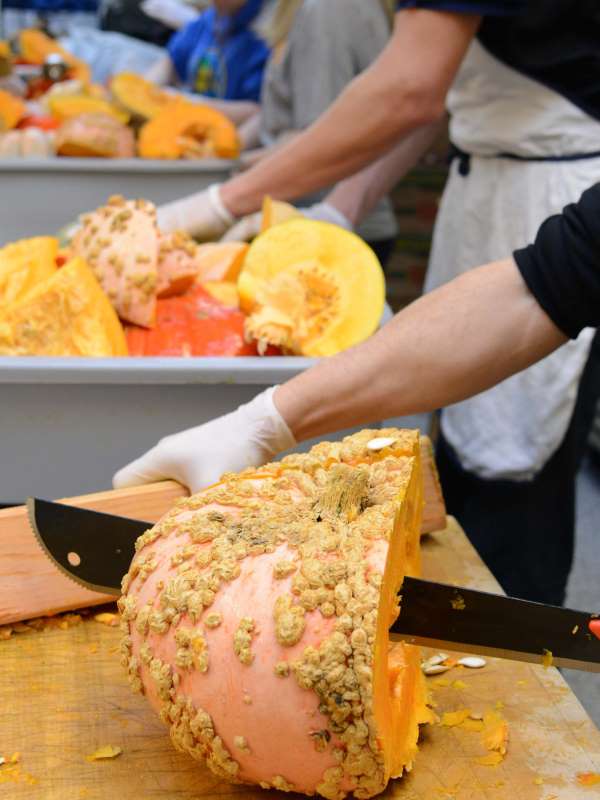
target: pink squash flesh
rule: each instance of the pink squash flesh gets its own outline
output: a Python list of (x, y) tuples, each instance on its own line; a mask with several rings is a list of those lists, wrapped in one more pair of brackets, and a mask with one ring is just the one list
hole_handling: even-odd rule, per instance
[(176, 232), (171, 234), (164, 234), (160, 236), (159, 244), (157, 296), (161, 299), (185, 293), (196, 281), (197, 269), (194, 258), (197, 245), (185, 232)]

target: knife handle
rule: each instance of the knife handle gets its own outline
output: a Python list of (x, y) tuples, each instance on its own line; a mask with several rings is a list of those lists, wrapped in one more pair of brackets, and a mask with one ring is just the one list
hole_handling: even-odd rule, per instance
[[(0, 625), (38, 616), (42, 616), (104, 602), (111, 598), (84, 589), (61, 574), (42, 551), (30, 527), (26, 507), (19, 506), (0, 510)], [(63, 499), (59, 502), (103, 512), (155, 522), (174, 505), (176, 501), (188, 495), (187, 490), (175, 481), (163, 482)]]

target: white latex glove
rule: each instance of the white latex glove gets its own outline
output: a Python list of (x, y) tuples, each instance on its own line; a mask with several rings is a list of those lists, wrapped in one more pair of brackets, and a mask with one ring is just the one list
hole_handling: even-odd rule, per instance
[(217, 240), (236, 222), (236, 218), (231, 214), (224, 204), (220, 196), (220, 184), (213, 184), (208, 189), (169, 203), (157, 207), (157, 222), (161, 233), (171, 233), (178, 230), (182, 230), (197, 238), (208, 241)]
[(242, 218), (236, 223), (222, 236), (221, 241), (225, 242), (232, 241), (249, 241), (255, 237), (260, 233), (262, 224), (262, 211), (255, 212)]
[(271, 387), (235, 411), (204, 424), (161, 439), (155, 447), (117, 472), (112, 479), (114, 488), (121, 488), (168, 479), (173, 479), (188, 487), (192, 493), (218, 481), (222, 474), (264, 464), (280, 453), (294, 446), (297, 442), (275, 405), (272, 397), (276, 387)]
[(331, 223), (343, 228), (349, 231), (353, 231), (353, 226), (343, 213), (339, 211), (336, 207), (326, 202), (320, 202), (306, 208), (299, 209), (304, 216), (310, 219)]
[[(337, 225), (349, 231), (353, 229), (352, 224), (337, 208), (325, 202), (321, 202), (305, 208), (297, 209), (301, 214), (310, 219), (323, 221)], [(221, 241), (249, 241), (260, 233), (262, 221), (262, 212), (256, 212), (244, 217), (230, 228), (222, 237)]]

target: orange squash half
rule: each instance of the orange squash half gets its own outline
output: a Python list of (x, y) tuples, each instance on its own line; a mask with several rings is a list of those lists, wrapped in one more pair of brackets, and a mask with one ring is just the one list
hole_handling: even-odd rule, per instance
[(169, 104), (141, 128), (138, 143), (138, 152), (141, 157), (152, 159), (176, 159), (185, 158), (192, 159), (216, 157), (235, 159), (239, 153), (239, 142), (235, 126), (227, 117), (209, 107), (180, 100), (176, 100)]
[(259, 342), (259, 349), (266, 344), (276, 345), (291, 353), (308, 356), (330, 356), (362, 341), (376, 330), (384, 310), (385, 296), (385, 282), (381, 265), (371, 248), (359, 237), (337, 226), (301, 218), (275, 225), (258, 236), (250, 246), (238, 279), (238, 288), (241, 308), (249, 314), (246, 328), (248, 335)]

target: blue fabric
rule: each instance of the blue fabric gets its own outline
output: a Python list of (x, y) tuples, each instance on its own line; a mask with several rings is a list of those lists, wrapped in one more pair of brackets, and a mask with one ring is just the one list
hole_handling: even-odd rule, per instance
[(476, 0), (398, 0), (397, 5), (398, 10), (409, 8), (419, 8), (460, 13), (467, 13), (485, 16), (507, 16), (519, 13), (527, 8), (527, 0)]
[(62, 12), (89, 12), (93, 13), (97, 11), (98, 7), (98, 0), (4, 0), (0, 6), (6, 9), (13, 9), (27, 11), (36, 11), (41, 13)]
[(208, 9), (172, 37), (167, 48), (179, 78), (190, 90), (207, 96), (230, 100), (259, 100), (264, 69), (270, 54), (268, 46), (250, 27), (262, 9), (263, 0), (249, 0), (235, 15), (219, 15), (214, 8)]

